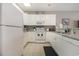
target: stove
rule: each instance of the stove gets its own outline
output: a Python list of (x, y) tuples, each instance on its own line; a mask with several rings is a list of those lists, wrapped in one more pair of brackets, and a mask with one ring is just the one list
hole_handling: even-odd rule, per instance
[(46, 37), (46, 33), (45, 28), (36, 28), (36, 35), (35, 33), (36, 38), (34, 38), (38, 41), (45, 41)]

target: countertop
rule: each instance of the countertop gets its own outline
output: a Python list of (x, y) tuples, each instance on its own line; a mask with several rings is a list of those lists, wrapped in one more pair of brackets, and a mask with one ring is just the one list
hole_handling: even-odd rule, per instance
[(66, 37), (79, 41), (79, 35), (77, 34), (67, 34), (57, 33), (59, 34)]
[(57, 33), (57, 34), (62, 36), (62, 39), (70, 43), (77, 45), (79, 48), (79, 35), (77, 34), (69, 34)]

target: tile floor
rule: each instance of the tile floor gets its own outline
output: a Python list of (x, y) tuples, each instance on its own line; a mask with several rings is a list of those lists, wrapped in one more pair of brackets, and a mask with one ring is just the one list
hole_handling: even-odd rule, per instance
[(24, 48), (23, 55), (26, 56), (45, 56), (45, 52), (44, 51), (43, 46), (50, 46), (50, 44), (48, 43), (40, 43), (42, 44), (38, 43), (28, 43), (28, 45)]

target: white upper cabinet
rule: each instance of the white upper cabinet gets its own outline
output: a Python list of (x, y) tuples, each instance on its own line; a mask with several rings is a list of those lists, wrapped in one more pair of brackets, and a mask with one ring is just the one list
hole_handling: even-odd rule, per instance
[[(38, 14), (40, 15), (34, 14), (29, 14), (26, 16), (24, 16), (24, 22), (25, 20), (24, 24), (27, 25), (56, 25), (56, 15), (54, 14)], [(27, 23), (26, 21), (27, 19)]]
[(34, 15), (28, 15), (28, 25), (35, 25), (35, 20), (36, 22), (35, 17)]
[(50, 15), (50, 21), (51, 25), (56, 25), (56, 15)]
[(28, 21), (28, 17), (29, 15), (28, 14), (24, 14), (23, 17), (23, 21), (24, 25), (28, 25), (29, 24)]

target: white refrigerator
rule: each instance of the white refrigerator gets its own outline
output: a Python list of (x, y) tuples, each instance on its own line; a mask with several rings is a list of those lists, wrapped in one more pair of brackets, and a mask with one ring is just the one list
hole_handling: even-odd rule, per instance
[(18, 56), (22, 54), (23, 47), (22, 43), (23, 45), (23, 33), (24, 35), (23, 30), (23, 15), (13, 4), (9, 3), (3, 3), (5, 4), (0, 4), (1, 8), (0, 9), (1, 9), (0, 13), (1, 11), (0, 15), (1, 17), (0, 21), (1, 19), (0, 28), (0, 33), (1, 31), (0, 40), (0, 45), (1, 43), (0, 50), (0, 54), (3, 56)]

